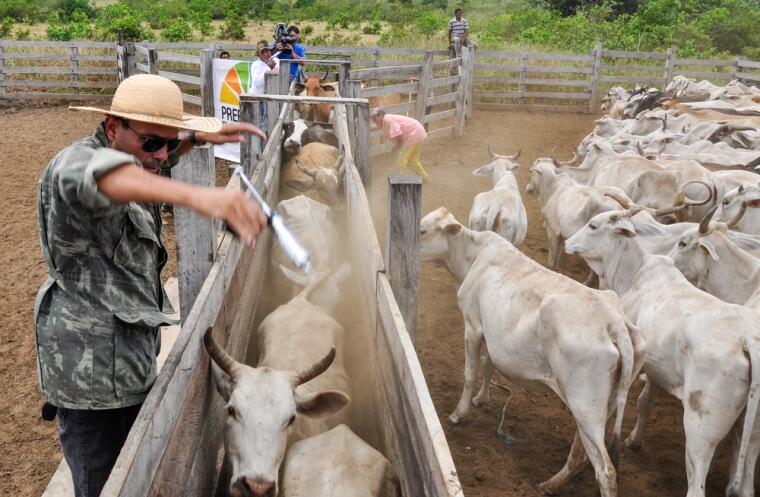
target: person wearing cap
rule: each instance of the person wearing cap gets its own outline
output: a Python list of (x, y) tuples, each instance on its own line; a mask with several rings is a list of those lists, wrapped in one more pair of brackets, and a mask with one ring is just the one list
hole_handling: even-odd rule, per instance
[[(252, 83), (251, 94), (266, 94), (265, 83), (265, 75), (271, 72), (276, 74), (279, 70), (279, 61), (276, 57), (272, 57), (272, 47), (268, 44), (266, 40), (260, 40), (257, 44), (258, 59), (253, 62), (251, 66), (251, 79)], [(266, 121), (264, 101), (259, 101), (259, 126), (263, 128)]]
[(427, 132), (422, 124), (416, 119), (406, 116), (387, 113), (381, 109), (376, 109), (371, 112), (372, 129), (382, 129), (386, 140), (394, 144), (394, 150), (399, 150), (398, 169), (399, 173), (404, 173), (408, 168), (412, 168), (417, 175), (421, 176), (423, 181), (428, 181), (429, 175), (422, 166), (420, 160), (422, 144), (427, 137)]
[(38, 218), (42, 252), (48, 267), (48, 276), (38, 292), (34, 310), (38, 375), (44, 400), (43, 417), (50, 420), (57, 412), (60, 444), (72, 474), (76, 496), (97, 496), (101, 492), (134, 420), (155, 379), (160, 326), (175, 323), (164, 314), (172, 311), (159, 276), (168, 256), (161, 238), (162, 224), (158, 206), (163, 202), (189, 207), (205, 217), (223, 220), (251, 248), (268, 221), (257, 204), (241, 191), (198, 186), (159, 176), (158, 170), (176, 165), (180, 156), (195, 144), (241, 142), (243, 132), (267, 138), (258, 128), (246, 123), (223, 124), (214, 118), (185, 115), (180, 88), (162, 76), (142, 74), (126, 78), (116, 89), (109, 109), (76, 106), (71, 109), (105, 114), (104, 120), (89, 137), (76, 141), (57, 154), (47, 165), (38, 184)]

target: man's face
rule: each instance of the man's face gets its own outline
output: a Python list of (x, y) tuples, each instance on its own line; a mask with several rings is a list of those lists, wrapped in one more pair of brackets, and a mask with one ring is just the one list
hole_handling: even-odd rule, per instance
[(271, 50), (267, 48), (268, 49), (261, 49), (259, 53), (260, 60), (263, 62), (267, 62), (270, 58), (271, 54)]
[(290, 31), (289, 33), (288, 31), (288, 35), (294, 38), (296, 42), (300, 41), (300, 34), (294, 31)]
[(463, 14), (463, 12), (461, 11), (457, 11), (455, 14), (456, 19), (459, 21), (461, 21)]
[(105, 122), (106, 133), (113, 149), (132, 155), (142, 163), (145, 169), (153, 173), (158, 173), (161, 164), (167, 160), (169, 155), (168, 146), (164, 146), (153, 152), (147, 152), (143, 150), (144, 137), (153, 136), (173, 140), (178, 138), (178, 130), (173, 128), (157, 124), (129, 121), (129, 127), (124, 126), (121, 120), (112, 116), (107, 116)]

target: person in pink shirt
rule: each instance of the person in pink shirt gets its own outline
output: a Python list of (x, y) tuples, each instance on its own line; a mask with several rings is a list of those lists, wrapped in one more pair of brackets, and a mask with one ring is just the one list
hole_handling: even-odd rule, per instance
[(420, 159), (422, 143), (427, 136), (427, 132), (421, 123), (415, 119), (407, 116), (385, 113), (382, 109), (377, 109), (372, 112), (371, 117), (374, 129), (382, 129), (387, 140), (394, 144), (394, 150), (400, 148), (398, 167), (399, 172), (404, 173), (409, 166), (426, 182), (429, 176), (422, 166)]

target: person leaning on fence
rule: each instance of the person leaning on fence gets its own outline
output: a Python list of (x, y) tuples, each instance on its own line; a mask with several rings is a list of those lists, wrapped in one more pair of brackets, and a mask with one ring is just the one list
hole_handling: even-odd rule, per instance
[(385, 137), (388, 141), (394, 144), (394, 150), (400, 149), (398, 163), (398, 171), (403, 174), (410, 166), (425, 182), (430, 177), (422, 166), (420, 160), (422, 145), (427, 136), (427, 132), (422, 124), (415, 119), (407, 116), (386, 113), (382, 110), (376, 108), (371, 115), (373, 129), (382, 129)]
[[(463, 10), (460, 8), (455, 8), (455, 17), (450, 20), (448, 25), (449, 41), (449, 48), (451, 49), (457, 47), (456, 42), (459, 42), (460, 46), (464, 46), (471, 47), (471, 42), (469, 36), (469, 26), (467, 20), (463, 18)], [(455, 55), (459, 56), (462, 55), (458, 53)]]
[[(287, 31), (287, 35), (295, 39), (295, 43), (276, 43), (275, 48), (278, 52), (282, 52), (278, 55), (280, 60), (286, 60), (290, 59), (298, 61), (303, 61), (306, 57), (305, 48), (299, 43), (300, 39), (300, 30), (296, 25), (291, 25)], [(301, 62), (296, 63), (289, 63), (290, 76), (291, 81), (299, 77), (299, 74), (302, 74), (301, 67), (305, 63)]]
[[(272, 47), (268, 44), (266, 40), (260, 40), (257, 45), (257, 52), (258, 58), (251, 64), (251, 76), (252, 86), (251, 93), (261, 95), (266, 94), (265, 79), (267, 73), (277, 73), (279, 70), (279, 61), (276, 57), (272, 57)], [(265, 122), (265, 108), (264, 101), (259, 101), (259, 126), (263, 128)]]
[(198, 186), (159, 176), (159, 170), (176, 165), (180, 156), (195, 144), (241, 142), (243, 132), (267, 138), (259, 129), (248, 123), (221, 124), (216, 118), (185, 115), (180, 87), (162, 76), (142, 74), (129, 77), (117, 87), (110, 108), (75, 107), (71, 109), (105, 114), (104, 120), (89, 137), (76, 141), (57, 154), (45, 168), (38, 185), (38, 218), (42, 252), (48, 268), (48, 276), (38, 292), (34, 310), (38, 375), (44, 400), (43, 419), (58, 417), (60, 445), (72, 474), (76, 497), (99, 495), (156, 376), (160, 326), (175, 323), (164, 314), (172, 311), (159, 276), (168, 256), (161, 238), (162, 224), (158, 207), (162, 201), (187, 207), (206, 217), (224, 220), (250, 248), (268, 222), (258, 205), (241, 191)]

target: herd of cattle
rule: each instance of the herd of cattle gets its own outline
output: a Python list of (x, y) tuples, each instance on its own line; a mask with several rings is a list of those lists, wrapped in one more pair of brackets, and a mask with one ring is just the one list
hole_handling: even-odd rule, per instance
[[(421, 219), (421, 260), (443, 262), (458, 282), (458, 300), (465, 324), (465, 378), (462, 396), (449, 421), (459, 424), (472, 408), (488, 401), (490, 380), (496, 370), (518, 385), (549, 387), (568, 407), (578, 426), (565, 467), (538, 488), (546, 494), (555, 493), (590, 461), (603, 497), (615, 497), (623, 414), (630, 385), (639, 376), (647, 382), (638, 400), (638, 421), (626, 444), (638, 449), (654, 394), (666, 391), (683, 402), (688, 497), (705, 497), (705, 479), (717, 445), (731, 433), (733, 442), (728, 497), (754, 496), (754, 468), (760, 449), (760, 274), (760, 181), (753, 168), (760, 163), (760, 90), (734, 82), (722, 87), (677, 77), (665, 91), (611, 89), (604, 104), (608, 112), (565, 163), (552, 156), (534, 161), (527, 190), (538, 196), (549, 245), (549, 270), (516, 249), (526, 237), (528, 218), (514, 173), (519, 157), (491, 153), (493, 160), (472, 173), (493, 178), (493, 188), (475, 196), (467, 228), (442, 206)], [(281, 214), (313, 256), (313, 274), (301, 276), (274, 245), (270, 271), (285, 302), (264, 319), (257, 332), (259, 357), (256, 368), (235, 361), (206, 334), (205, 341), (217, 389), (226, 403), (225, 465), (231, 496), (397, 496), (400, 487), (392, 463), (345, 426), (352, 385), (344, 364), (346, 332), (334, 312), (346, 294), (340, 290), (352, 269), (336, 255), (344, 165), (334, 136), (324, 124), (298, 118), (284, 127)], [(581, 255), (590, 268), (587, 286), (559, 273), (562, 252)], [(484, 361), (483, 381), (476, 395), (476, 376), (482, 353)], [(324, 110), (302, 109), (302, 115), (323, 114)], [(605, 441), (606, 425), (611, 421), (612, 435)], [(322, 78), (316, 78), (316, 87), (323, 91)]]
[[(667, 392), (683, 402), (688, 497), (705, 497), (705, 480), (718, 443), (732, 434), (732, 453), (727, 497), (754, 496), (754, 471), (760, 448), (760, 267), (760, 179), (753, 169), (760, 161), (760, 90), (735, 81), (723, 87), (679, 77), (663, 92), (653, 89), (611, 90), (604, 103), (608, 113), (576, 149), (572, 161), (560, 162), (554, 155), (534, 161), (526, 191), (537, 194), (548, 241), (549, 270), (516, 249), (525, 239), (527, 216), (513, 171), (518, 157), (491, 154), (494, 161), (473, 171), (474, 175), (492, 175), (493, 189), (475, 196), (467, 228), (442, 206), (421, 220), (421, 260), (443, 263), (458, 283), (458, 303), (465, 325), (465, 379), (461, 398), (449, 421), (459, 424), (472, 408), (488, 401), (490, 381), (495, 369), (517, 385), (548, 387), (563, 401), (575, 419), (577, 429), (565, 467), (538, 488), (544, 493), (554, 493), (590, 461), (603, 497), (617, 496), (616, 472), (623, 411), (630, 384), (640, 375), (647, 382), (638, 400), (638, 421), (626, 444), (639, 449), (653, 396), (658, 392)], [(580, 255), (592, 270), (586, 285), (599, 285), (598, 291), (558, 273), (562, 252)], [(475, 396), (476, 376), (485, 342), (483, 383)], [(605, 427), (612, 419), (612, 434), (605, 446)]]

